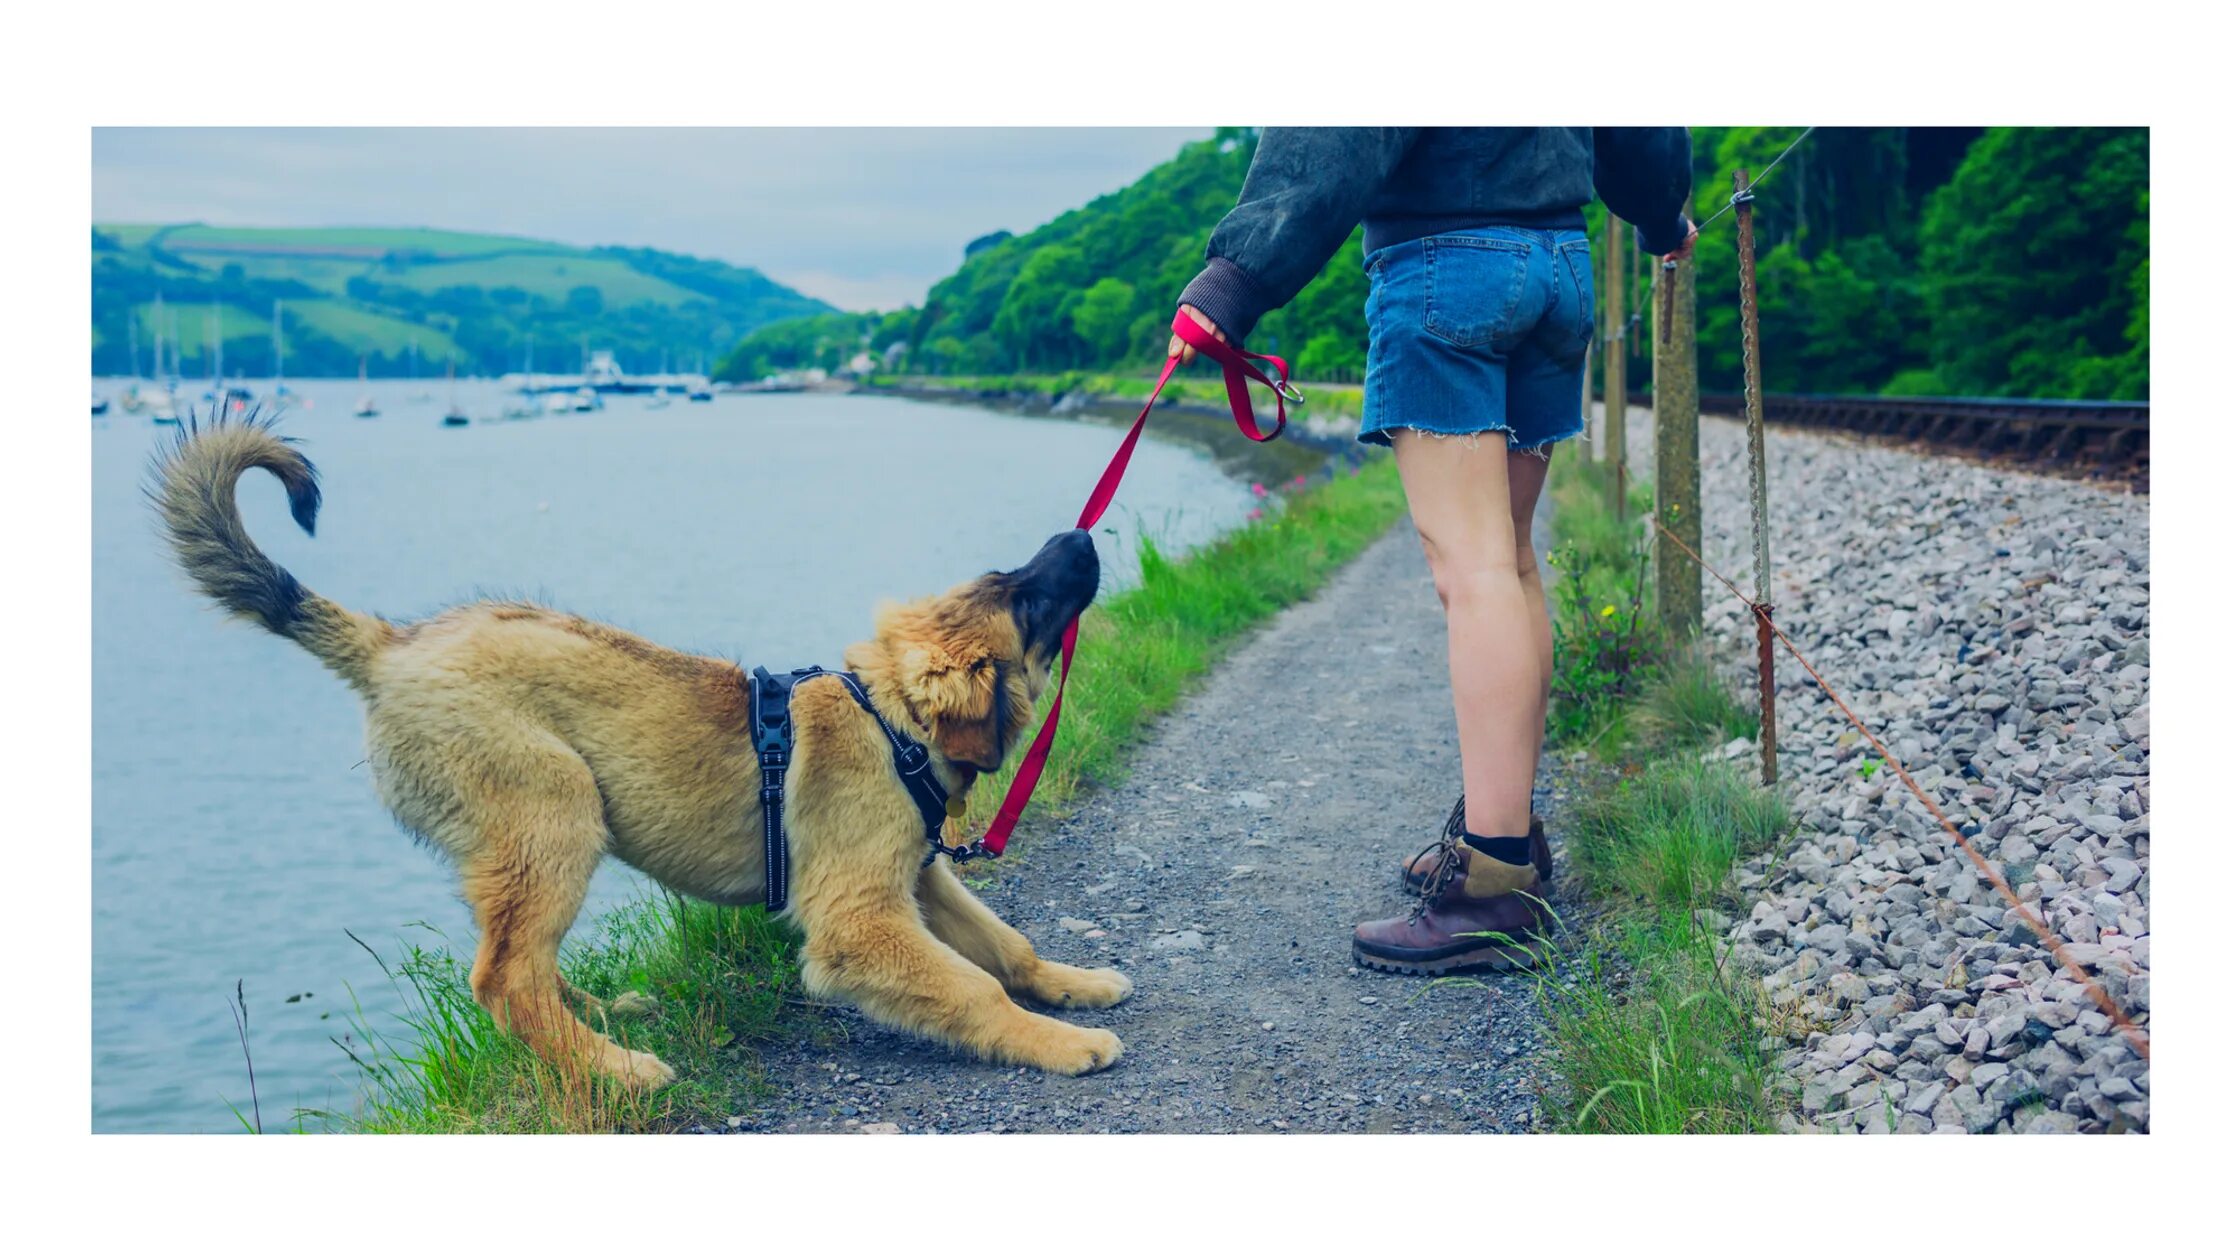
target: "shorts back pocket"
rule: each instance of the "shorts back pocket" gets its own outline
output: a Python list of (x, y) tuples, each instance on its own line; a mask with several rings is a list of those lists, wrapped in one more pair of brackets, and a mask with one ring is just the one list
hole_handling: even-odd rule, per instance
[(1526, 285), (1531, 247), (1523, 241), (1471, 236), (1424, 237), (1425, 289), (1424, 327), (1428, 332), (1458, 346), (1476, 346), (1516, 336), (1515, 324)]

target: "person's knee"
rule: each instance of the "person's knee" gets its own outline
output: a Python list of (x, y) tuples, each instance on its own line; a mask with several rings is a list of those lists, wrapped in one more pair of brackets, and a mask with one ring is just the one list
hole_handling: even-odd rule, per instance
[(1515, 571), (1520, 580), (1528, 584), (1537, 583), (1540, 577), (1537, 557), (1528, 535), (1521, 536), (1515, 550)]
[(1503, 548), (1468, 556), (1459, 556), (1431, 547), (1431, 566), (1435, 587), (1443, 606), (1451, 609), (1458, 605), (1474, 605), (1520, 588), (1519, 552)]

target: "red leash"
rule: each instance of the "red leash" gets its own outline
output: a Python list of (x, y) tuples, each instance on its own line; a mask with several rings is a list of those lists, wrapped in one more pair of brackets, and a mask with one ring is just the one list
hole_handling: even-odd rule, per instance
[[(1268, 442), (1280, 435), (1287, 423), (1286, 402), (1302, 402), (1304, 397), (1289, 385), (1287, 362), (1278, 356), (1251, 353), (1228, 344), (1178, 310), (1172, 330), (1193, 348), (1221, 365), (1233, 418), (1241, 434), (1255, 442)], [(1046, 716), (994, 818), (975, 847), (989, 855), (1000, 856), (1043, 771), (1052, 748), (1060, 716), (1065, 685), (1074, 656), (1078, 626), (1078, 618), (1062, 633), (1059, 681)], [(1078, 519), (1076, 528), (1093, 529), (1114, 499), (1136, 445), (1161, 391), (1181, 364), (1179, 358), (1170, 358), (1142, 409), (1095, 486)], [(1261, 433), (1251, 403), (1248, 380), (1266, 386), (1276, 394), (1277, 412), (1273, 429)], [(1273, 364), (1276, 375), (1272, 380), (1253, 363)]]

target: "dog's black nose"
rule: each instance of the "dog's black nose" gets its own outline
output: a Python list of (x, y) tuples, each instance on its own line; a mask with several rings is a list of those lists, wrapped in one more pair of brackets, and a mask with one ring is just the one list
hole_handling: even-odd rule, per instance
[(1062, 555), (1068, 572), (1078, 581), (1085, 582), (1093, 592), (1101, 575), (1101, 564), (1093, 537), (1087, 530), (1075, 529), (1056, 535), (1047, 545)]

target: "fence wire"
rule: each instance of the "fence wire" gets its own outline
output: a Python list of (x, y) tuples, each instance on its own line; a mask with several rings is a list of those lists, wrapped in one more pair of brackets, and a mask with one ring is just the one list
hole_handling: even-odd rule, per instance
[(1651, 519), (1656, 528), (1746, 606), (1798, 662), (1843, 715), (1870, 744), (1989, 883), (2032, 930), (2069, 975), (2075, 979), (2118, 1028), (2142, 1060), (2151, 1062), (2149, 1038), (2067, 952), (2065, 944), (2039, 915), (2024, 904), (2000, 871), (1990, 864), (1919, 785), (1897, 757), (1856, 714), (1772, 618), (1768, 610), (1753, 601), (1664, 525)]

